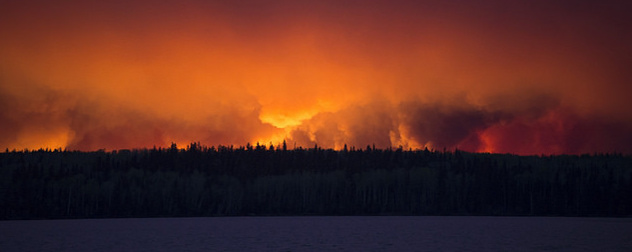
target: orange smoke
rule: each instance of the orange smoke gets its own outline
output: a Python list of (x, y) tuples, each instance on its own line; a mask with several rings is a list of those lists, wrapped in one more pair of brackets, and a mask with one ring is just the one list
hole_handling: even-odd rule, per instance
[(11, 149), (64, 148), (86, 150), (167, 146), (171, 143), (199, 142), (208, 145), (278, 144), (285, 140), (291, 146), (320, 146), (339, 149), (345, 145), (362, 147), (457, 148), (470, 151), (509, 152), (523, 154), (599, 152), (611, 151), (632, 152), (632, 107), (629, 100), (632, 76), (627, 69), (632, 55), (628, 4), (594, 5), (585, 2), (571, 8), (548, 1), (532, 1), (528, 4), (491, 0), (472, 4), (433, 3), (420, 1), (321, 1), (317, 2), (248, 0), (237, 3), (218, 1), (162, 1), (158, 3), (104, 1), (22, 1), (3, 4), (0, 16), (0, 147)]

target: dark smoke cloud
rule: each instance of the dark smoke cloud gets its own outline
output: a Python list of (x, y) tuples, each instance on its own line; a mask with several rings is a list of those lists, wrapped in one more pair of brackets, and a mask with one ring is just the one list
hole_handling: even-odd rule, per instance
[(88, 110), (86, 105), (77, 108), (71, 114), (72, 122), (70, 126), (75, 135), (69, 145), (69, 149), (92, 150), (102, 148), (110, 149), (131, 148), (142, 148), (154, 146), (167, 146), (171, 141), (186, 145), (190, 142), (200, 142), (207, 145), (241, 145), (252, 140), (256, 136), (264, 134), (272, 134), (277, 129), (270, 125), (262, 123), (258, 120), (259, 111), (255, 110), (244, 112), (231, 107), (223, 109), (221, 114), (208, 115), (205, 119), (193, 122), (162, 118), (121, 107), (115, 108), (95, 108)]
[[(27, 144), (31, 142), (37, 143), (39, 137), (45, 137), (50, 132), (58, 132), (63, 131), (67, 127), (68, 121), (67, 110), (74, 102), (72, 97), (46, 87), (34, 84), (35, 85), (12, 86), (0, 86), (0, 144), (17, 143), (21, 145)], [(5, 144), (4, 148), (10, 148), (11, 146)]]
[(0, 10), (0, 148), (64, 147), (83, 150), (167, 146), (172, 142), (183, 144), (193, 141), (209, 145), (243, 145), (256, 142), (277, 144), (287, 139), (290, 145), (341, 148), (346, 144), (354, 146), (456, 148), (472, 151), (511, 152), (523, 154), (617, 151), (632, 152), (630, 141), (632, 118), (632, 70), (630, 1), (524, 1), (483, 0), (474, 2), (456, 1), (289, 1), (161, 1), (150, 5), (136, 1), (65, 1), (61, 3), (36, 0), (32, 1), (8, 1)]
[(343, 144), (361, 147), (374, 144), (379, 147), (399, 146), (417, 148), (427, 147), (433, 149), (458, 149), (475, 152), (504, 152), (522, 154), (578, 154), (595, 152), (632, 151), (632, 125), (623, 121), (601, 116), (585, 115), (563, 105), (559, 96), (524, 91), (517, 93), (511, 93), (487, 99), (488, 104), (482, 105), (463, 103), (425, 103), (418, 101), (409, 101), (393, 105), (383, 102), (378, 102), (350, 107), (339, 111), (318, 114), (292, 131), (288, 141), (304, 146), (317, 145), (330, 148), (341, 148)]
[(140, 113), (126, 110), (123, 108), (102, 108), (95, 105), (84, 105), (73, 108), (69, 113), (71, 120), (70, 128), (72, 132), (72, 136), (71, 141), (67, 144), (69, 149), (87, 150), (104, 149), (139, 148), (164, 145), (163, 132), (174, 126), (155, 118), (150, 118)]
[(632, 149), (632, 124), (611, 118), (591, 115), (581, 115), (568, 108), (557, 107), (549, 110), (537, 117), (516, 115), (514, 119), (502, 124), (492, 125), (486, 132), (491, 144), (494, 146), (494, 150), (513, 153), (532, 154), (562, 154), (566, 153), (575, 154), (601, 152), (619, 152), (630, 153)]
[(0, 132), (0, 142), (5, 143), (9, 142), (13, 142), (17, 139), (17, 135), (18, 131), (21, 127), (24, 122), (21, 118), (17, 118), (12, 112), (14, 106), (18, 106), (18, 103), (10, 96), (2, 92), (0, 95), (0, 126), (2, 129)]
[(200, 141), (208, 145), (241, 145), (250, 141), (257, 136), (272, 134), (280, 130), (259, 120), (260, 108), (244, 110), (234, 106), (219, 107), (217, 113), (211, 114), (200, 120), (190, 121), (180, 118), (171, 118), (154, 114), (148, 111), (113, 103), (105, 103), (90, 97), (79, 97), (74, 94), (37, 85), (25, 85), (17, 88), (0, 87), (0, 142), (3, 148), (15, 149), (48, 147), (53, 148), (59, 147), (74, 150), (83, 150), (145, 148), (154, 146), (163, 147), (167, 146), (172, 142), (183, 144)]
[[(409, 133), (412, 139), (417, 142), (437, 148), (449, 147), (451, 148), (459, 146), (464, 140), (470, 138), (474, 135), (500, 120), (501, 116), (498, 112), (488, 112), (475, 107), (457, 108), (453, 108), (436, 104), (425, 105), (412, 102), (401, 104), (399, 108), (402, 115), (402, 123), (404, 127)], [(468, 147), (478, 148), (477, 143), (472, 143), (477, 146), (468, 146)]]

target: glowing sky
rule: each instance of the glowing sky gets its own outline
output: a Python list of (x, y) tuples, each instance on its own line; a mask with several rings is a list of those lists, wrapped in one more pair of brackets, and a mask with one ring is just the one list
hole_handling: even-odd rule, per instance
[(82, 150), (138, 148), (197, 142), (207, 145), (277, 144), (285, 138), (290, 146), (324, 147), (363, 146), (452, 149), (525, 154), (550, 154), (618, 151), (632, 154), (632, 5), (625, 1), (502, 1), (178, 1), (6, 1), (0, 1), (0, 149), (66, 148)]

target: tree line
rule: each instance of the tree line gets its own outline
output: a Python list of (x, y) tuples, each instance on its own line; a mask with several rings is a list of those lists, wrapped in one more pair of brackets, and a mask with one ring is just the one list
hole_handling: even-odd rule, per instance
[(530, 215), (565, 216), (632, 216), (632, 156), (619, 154), (536, 156), (522, 156), (506, 154), (472, 153), (460, 151), (405, 150), (401, 148), (377, 149), (371, 146), (364, 148), (345, 148), (339, 151), (317, 147), (289, 149), (285, 146), (248, 145), (241, 147), (226, 146), (208, 147), (193, 143), (181, 149), (174, 144), (169, 148), (85, 152), (60, 150), (8, 151), (0, 154), (0, 219), (15, 219), (205, 216), (266, 215)]

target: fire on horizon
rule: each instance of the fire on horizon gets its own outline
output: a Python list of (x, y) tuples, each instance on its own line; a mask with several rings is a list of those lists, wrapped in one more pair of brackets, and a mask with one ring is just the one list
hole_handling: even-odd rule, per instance
[(628, 1), (509, 1), (495, 0), (471, 1), (159, 1), (11, 1), (0, 2), (0, 149), (64, 148), (82, 150), (138, 148), (194, 142), (210, 145), (280, 144), (284, 139), (290, 144), (341, 149), (343, 145), (418, 148), (457, 148), (469, 151), (527, 154), (569, 154), (618, 151), (632, 154), (632, 68), (632, 4)]

